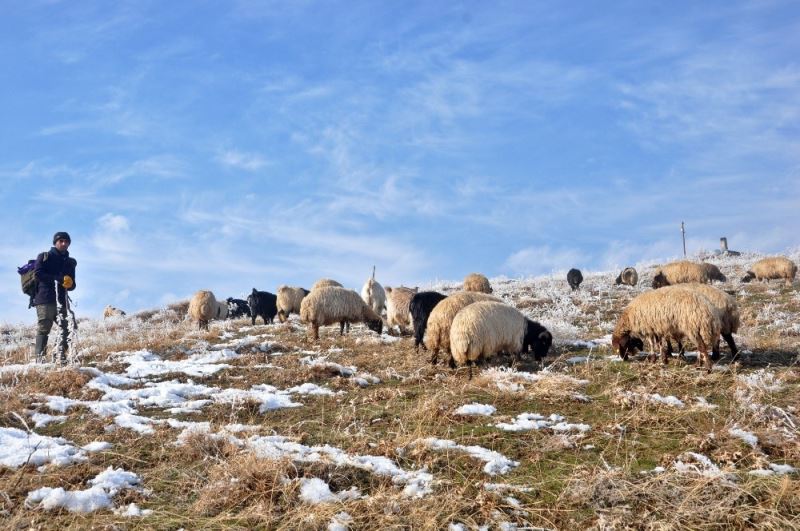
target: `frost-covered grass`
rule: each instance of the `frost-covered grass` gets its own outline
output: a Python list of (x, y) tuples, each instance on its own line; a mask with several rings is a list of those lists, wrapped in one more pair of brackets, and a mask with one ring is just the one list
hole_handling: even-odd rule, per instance
[[(800, 443), (798, 424), (800, 298), (797, 291), (778, 284), (738, 284), (752, 257), (713, 259), (732, 280), (721, 286), (737, 293), (743, 325), (736, 339), (746, 353), (737, 366), (724, 359), (710, 375), (676, 360), (666, 367), (641, 361), (619, 362), (610, 350), (610, 332), (626, 303), (648, 287), (651, 271), (640, 268), (641, 286), (613, 287), (616, 272), (586, 273), (580, 292), (571, 292), (562, 276), (492, 280), (497, 294), (552, 330), (556, 342), (542, 369), (529, 360), (510, 370), (502, 358), (468, 380), (466, 371), (429, 366), (427, 353), (415, 354), (412, 338), (379, 337), (356, 325), (350, 336), (338, 337), (337, 327), (323, 328), (321, 341), (310, 341), (295, 317), (288, 325), (252, 326), (245, 320), (212, 323), (210, 332), (200, 332), (169, 309), (108, 321), (81, 321), (74, 363), (64, 368), (28, 364), (33, 327), (7, 328), (2, 335), (0, 377), (0, 521), (6, 528), (214, 528), (363, 529), (398, 527), (421, 529), (643, 527), (747, 527), (790, 528), (800, 526)], [(435, 287), (452, 292), (457, 283), (437, 283)]]

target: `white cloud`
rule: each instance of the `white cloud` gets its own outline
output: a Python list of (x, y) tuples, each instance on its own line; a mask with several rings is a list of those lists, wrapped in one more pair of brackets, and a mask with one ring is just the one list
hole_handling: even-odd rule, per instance
[(226, 150), (219, 154), (217, 159), (222, 165), (237, 169), (249, 171), (257, 171), (265, 166), (269, 163), (258, 154), (246, 153), (235, 150)]
[(554, 248), (546, 246), (528, 247), (511, 254), (506, 260), (504, 265), (516, 273), (525, 275), (544, 274), (576, 267), (580, 269), (589, 261), (589, 257), (577, 249), (565, 248)]

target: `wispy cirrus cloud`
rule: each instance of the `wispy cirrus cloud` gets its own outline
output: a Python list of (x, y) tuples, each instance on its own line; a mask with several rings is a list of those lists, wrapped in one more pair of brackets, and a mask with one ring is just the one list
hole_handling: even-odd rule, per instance
[(232, 149), (228, 149), (223, 151), (217, 155), (216, 160), (224, 166), (236, 169), (239, 169), (251, 172), (256, 171), (268, 165), (268, 161), (258, 154), (244, 152)]

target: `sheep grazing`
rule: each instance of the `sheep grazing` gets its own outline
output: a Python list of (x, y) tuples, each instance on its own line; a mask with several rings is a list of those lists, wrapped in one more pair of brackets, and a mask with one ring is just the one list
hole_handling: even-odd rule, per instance
[(311, 288), (312, 292), (315, 289), (322, 287), (343, 287), (342, 284), (337, 281), (330, 279), (324, 278), (318, 280)]
[(250, 308), (251, 324), (255, 325), (257, 317), (261, 317), (265, 325), (272, 324), (277, 313), (277, 295), (264, 291), (259, 291), (253, 288), (252, 292), (248, 297), (247, 302)]
[(104, 319), (116, 317), (121, 317), (126, 315), (127, 313), (115, 307), (109, 305), (105, 307), (103, 314)]
[(409, 304), (409, 310), (413, 324), (414, 331), (415, 349), (418, 352), (426, 330), (429, 317), (435, 306), (447, 296), (434, 291), (425, 291), (414, 294)]
[(583, 280), (582, 274), (580, 270), (573, 268), (568, 271), (567, 278), (568, 283), (573, 291), (578, 289)]
[(283, 285), (278, 287), (276, 299), (277, 315), (281, 323), (285, 322), (291, 313), (299, 314), (302, 301), (310, 292), (302, 287), (291, 287)]
[(241, 317), (250, 315), (250, 308), (246, 300), (231, 298), (227, 298), (226, 301), (228, 309), (228, 318), (233, 319)]
[(383, 287), (374, 278), (374, 272), (373, 277), (367, 280), (361, 290), (361, 296), (365, 303), (371, 307), (378, 315), (381, 315), (386, 306), (386, 293)]
[(713, 281), (726, 282), (727, 280), (726, 276), (720, 271), (719, 267), (710, 263), (704, 262), (699, 264), (705, 269), (707, 278), (709, 283), (712, 283)]
[(484, 301), (468, 305), (456, 314), (450, 330), (451, 365), (469, 365), (469, 376), (471, 380), (473, 365), (500, 352), (511, 352), (518, 359), (521, 352), (533, 351), (536, 360), (541, 360), (546, 354), (552, 343), (552, 334), (538, 323), (526, 318), (521, 312), (501, 302)]
[(761, 259), (752, 265), (740, 282), (747, 283), (754, 279), (762, 281), (774, 279), (784, 279), (787, 286), (791, 286), (797, 273), (797, 265), (790, 260), (784, 257), (773, 257)]
[(478, 292), (490, 294), (493, 293), (491, 286), (487, 277), (479, 273), (470, 273), (465, 278), (463, 284), (463, 290), (470, 292)]
[(191, 319), (198, 322), (199, 328), (208, 330), (209, 321), (213, 319), (226, 319), (228, 312), (228, 308), (226, 303), (218, 302), (211, 291), (201, 290), (194, 294), (189, 303), (188, 312)]
[(614, 283), (617, 285), (626, 284), (624, 285), (635, 286), (638, 282), (638, 274), (636, 270), (631, 267), (627, 267), (619, 274)]
[(670, 285), (695, 282), (700, 283), (709, 283), (708, 269), (704, 265), (688, 261), (679, 261), (664, 265), (656, 270), (653, 281), (652, 286), (655, 289)]
[[(740, 315), (736, 300), (733, 296), (721, 290), (705, 284), (692, 283), (668, 287), (671, 289), (690, 289), (706, 297), (719, 317), (721, 326), (720, 333), (730, 348), (732, 359), (737, 359), (738, 355), (738, 350), (732, 335), (733, 333), (737, 333), (740, 323)], [(720, 358), (719, 339), (713, 344), (711, 357), (712, 361), (716, 361)], [(683, 355), (683, 348), (679, 341), (679, 351)]]
[(459, 292), (449, 296), (437, 304), (430, 313), (424, 338), (424, 347), (431, 352), (431, 363), (436, 365), (439, 351), (450, 352), (450, 330), (452, 322), (458, 312), (469, 305), (478, 302), (484, 301), (503, 302), (497, 298), (488, 294), (477, 292)]
[(417, 292), (418, 288), (410, 288), (402, 287), (386, 287), (387, 328), (391, 331), (394, 326), (398, 326), (401, 334), (406, 333), (408, 327), (412, 327), (410, 308), (410, 302), (412, 298)]
[(634, 298), (625, 309), (619, 319), (612, 335), (612, 348), (617, 349), (622, 358), (626, 360), (633, 346), (640, 348), (641, 342), (632, 339), (647, 340), (652, 345), (658, 345), (661, 352), (662, 360), (665, 364), (669, 356), (669, 339), (679, 340), (688, 339), (696, 345), (700, 353), (698, 361), (703, 363), (707, 370), (711, 371), (712, 361), (708, 352), (720, 336), (721, 325), (719, 316), (708, 299), (700, 293), (687, 289), (648, 291)]
[(309, 335), (312, 335), (315, 340), (319, 340), (319, 327), (337, 323), (340, 323), (340, 335), (343, 335), (346, 324), (360, 322), (364, 322), (369, 329), (379, 334), (382, 332), (382, 318), (361, 299), (357, 292), (340, 287), (321, 287), (323, 288), (312, 289), (311, 293), (302, 300), (300, 315), (302, 321), (308, 324)]

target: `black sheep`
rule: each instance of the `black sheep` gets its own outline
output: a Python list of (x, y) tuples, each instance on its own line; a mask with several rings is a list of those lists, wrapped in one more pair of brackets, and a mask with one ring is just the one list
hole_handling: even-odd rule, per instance
[(241, 317), (250, 315), (250, 307), (246, 300), (231, 298), (230, 297), (226, 299), (228, 310), (228, 318), (233, 319)]
[(272, 324), (273, 320), (277, 313), (277, 296), (273, 293), (262, 291), (257, 291), (254, 287), (252, 293), (248, 296), (247, 303), (250, 308), (250, 313), (252, 325), (255, 325), (257, 317), (261, 316), (265, 324)]
[(410, 302), (410, 313), (414, 328), (415, 349), (418, 351), (426, 330), (428, 319), (434, 307), (447, 296), (434, 291), (425, 291), (414, 294)]
[(567, 276), (567, 280), (569, 284), (573, 291), (578, 289), (583, 280), (582, 273), (577, 269), (574, 268), (569, 270)]
[(526, 332), (523, 341), (522, 351), (526, 353), (529, 349), (534, 355), (534, 357), (538, 362), (546, 356), (552, 344), (552, 335), (547, 329), (537, 322), (528, 319)]

